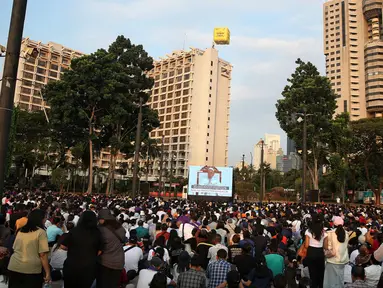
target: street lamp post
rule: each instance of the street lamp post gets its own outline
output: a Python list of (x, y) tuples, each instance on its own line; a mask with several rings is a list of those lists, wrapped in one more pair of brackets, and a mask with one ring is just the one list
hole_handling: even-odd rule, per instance
[(262, 139), (260, 140), (261, 144), (261, 155), (260, 172), (260, 202), (263, 202), (264, 194), (264, 159), (264, 140)]
[(137, 128), (136, 132), (135, 149), (134, 159), (133, 176), (132, 190), (133, 190), (132, 194), (133, 198), (135, 198), (137, 191), (137, 181), (141, 181), (138, 178), (138, 173), (139, 155), (141, 144), (141, 136), (142, 116), (142, 111), (143, 99), (144, 98), (140, 97), (139, 102), (139, 110)]
[(13, 107), (16, 82), (22, 38), (25, 17), (27, 5), (27, 0), (14, 0), (13, 5), (7, 45), (6, 49), (2, 48), (1, 51), (5, 50), (6, 54), (4, 66), (3, 81), (1, 81), (0, 102), (0, 182), (0, 197), (2, 197), (4, 187), (6, 166), (6, 161), (8, 148), (8, 144)]
[(160, 172), (159, 179), (159, 193), (163, 192), (162, 191), (162, 184), (163, 170), (164, 154), (164, 136), (162, 136), (161, 150), (160, 161), (159, 174)]
[(297, 115), (302, 116), (303, 116), (303, 118), (299, 117), (297, 120), (299, 123), (303, 121), (303, 149), (302, 154), (303, 152), (302, 159), (303, 162), (302, 167), (302, 182), (301, 197), (301, 202), (304, 202), (305, 197), (306, 183), (306, 178), (307, 158), (307, 116), (311, 116), (314, 114), (307, 114), (306, 111), (303, 113), (297, 113)]

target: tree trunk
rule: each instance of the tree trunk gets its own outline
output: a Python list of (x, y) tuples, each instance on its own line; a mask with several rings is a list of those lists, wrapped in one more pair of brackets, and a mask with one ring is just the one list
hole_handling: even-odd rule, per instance
[[(93, 143), (91, 139), (89, 139), (89, 157), (90, 155), (89, 164), (89, 173), (88, 177), (89, 179), (87, 193), (92, 193), (93, 179)], [(91, 136), (91, 131), (90, 134)]]
[(112, 160), (113, 156), (111, 152), (110, 158), (108, 172), (107, 183), (105, 193), (107, 195), (109, 195), (111, 182), (112, 166)]
[(87, 193), (92, 193), (93, 183), (93, 145), (92, 139), (93, 131), (93, 122), (95, 115), (95, 108), (93, 108), (91, 115), (91, 116), (89, 119), (89, 167), (88, 180), (89, 178), (88, 184)]

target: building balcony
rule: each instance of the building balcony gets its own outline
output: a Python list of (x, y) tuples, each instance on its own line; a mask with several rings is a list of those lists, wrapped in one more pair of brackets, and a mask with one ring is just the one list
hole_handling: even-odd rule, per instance
[(372, 18), (381, 16), (382, 14), (383, 0), (363, 0), (363, 12), (366, 19), (370, 19)]
[(368, 101), (366, 103), (366, 107), (368, 112), (381, 112), (379, 113), (383, 112), (383, 97), (381, 97), (381, 99), (374, 100)]

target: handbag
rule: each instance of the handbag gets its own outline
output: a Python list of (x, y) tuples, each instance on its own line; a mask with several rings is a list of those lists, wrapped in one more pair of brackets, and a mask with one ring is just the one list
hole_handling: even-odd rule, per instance
[(307, 255), (307, 248), (305, 247), (305, 243), (302, 243), (302, 244), (299, 248), (297, 252), (297, 255), (301, 257), (301, 261), (303, 261), (304, 257), (305, 259)]

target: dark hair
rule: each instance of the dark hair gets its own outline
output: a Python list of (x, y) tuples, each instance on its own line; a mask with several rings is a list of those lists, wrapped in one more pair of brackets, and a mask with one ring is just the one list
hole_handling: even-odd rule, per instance
[(239, 243), (240, 241), (240, 236), (238, 234), (234, 234), (232, 240), (233, 243)]
[(165, 223), (164, 222), (161, 226), (161, 230), (166, 232), (168, 228), (168, 225)]
[(320, 241), (322, 237), (323, 233), (323, 222), (320, 218), (316, 216), (313, 220), (309, 228), (309, 230), (313, 236), (317, 241)]
[(217, 254), (218, 258), (222, 259), (226, 259), (227, 257), (227, 253), (225, 249), (221, 249), (219, 250), (218, 250)]
[(352, 276), (356, 277), (355, 278), (364, 280), (365, 278), (365, 271), (363, 267), (364, 266), (353, 266), (351, 272)]
[(194, 255), (192, 256), (194, 257), (192, 257), (190, 262), (191, 266), (195, 267), (199, 267), (201, 266), (201, 262), (198, 255), (196, 254)]
[(25, 226), (21, 228), (20, 232), (26, 233), (33, 232), (38, 230), (38, 228), (44, 229), (44, 225), (43, 220), (45, 217), (45, 213), (43, 210), (37, 209), (32, 211), (31, 211), (29, 215), (28, 216), (28, 220)]
[(60, 247), (68, 236), (69, 234), (67, 233), (65, 233), (61, 235), (58, 239), (57, 243), (55, 247), (52, 251), (53, 252), (54, 252), (60, 248)]
[(77, 226), (79, 228), (87, 230), (96, 229), (97, 227), (97, 217), (95, 213), (91, 211), (88, 210), (88, 211), (83, 212), (79, 219)]
[(335, 232), (337, 236), (337, 240), (341, 243), (344, 243), (345, 242), (346, 234), (345, 230), (344, 230), (342, 225), (338, 225), (336, 228)]
[(166, 288), (167, 286), (167, 279), (166, 275), (160, 272), (157, 272), (153, 277), (153, 278), (150, 284), (149, 285), (150, 288)]
[(274, 287), (277, 288), (285, 288), (287, 284), (287, 282), (285, 276), (283, 274), (279, 274), (275, 276), (274, 281)]
[(60, 223), (61, 221), (61, 217), (57, 217), (57, 216), (53, 218), (53, 220), (52, 224), (55, 224), (53, 225)]
[(311, 284), (311, 282), (310, 278), (306, 277), (303, 277), (299, 282), (299, 286), (297, 287), (302, 288), (310, 288)]
[(250, 243), (245, 243), (243, 247), (242, 246), (242, 250), (243, 254), (250, 254), (252, 250), (252, 247)]
[(160, 259), (164, 259), (163, 258), (165, 254), (165, 251), (163, 247), (158, 246), (158, 248), (157, 246), (154, 250), (155, 252), (155, 256), (159, 257)]

